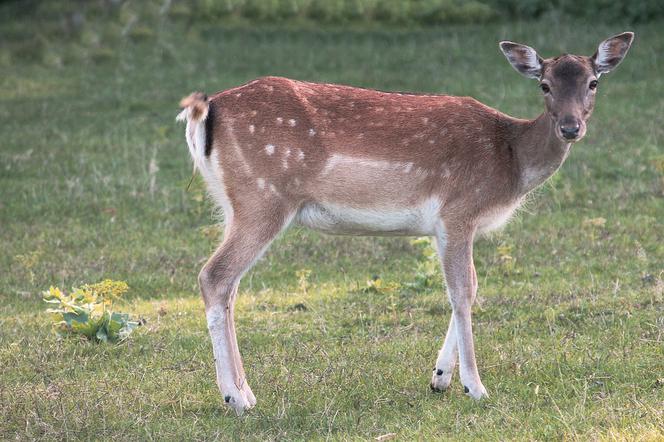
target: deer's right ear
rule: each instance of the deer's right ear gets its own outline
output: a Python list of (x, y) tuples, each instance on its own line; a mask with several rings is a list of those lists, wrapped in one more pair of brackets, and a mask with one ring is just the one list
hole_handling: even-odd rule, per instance
[(516, 71), (529, 78), (540, 79), (542, 74), (543, 60), (534, 49), (528, 46), (508, 41), (502, 41), (499, 45), (501, 50)]

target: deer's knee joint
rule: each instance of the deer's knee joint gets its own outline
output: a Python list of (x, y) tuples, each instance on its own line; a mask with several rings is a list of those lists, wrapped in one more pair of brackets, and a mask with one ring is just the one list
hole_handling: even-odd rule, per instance
[(228, 310), (233, 293), (234, 281), (233, 277), (218, 266), (208, 264), (203, 267), (198, 276), (198, 281), (205, 303), (209, 302), (217, 304), (220, 303)]

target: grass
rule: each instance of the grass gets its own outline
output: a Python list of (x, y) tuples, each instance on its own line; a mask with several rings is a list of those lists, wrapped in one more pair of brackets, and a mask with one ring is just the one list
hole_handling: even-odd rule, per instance
[[(337, 238), (294, 228), (281, 237), (243, 282), (237, 308), (238, 333), (249, 381), (260, 403), (240, 419), (223, 406), (214, 381), (212, 353), (196, 283), (197, 272), (219, 239), (200, 180), (185, 192), (191, 171), (182, 127), (173, 124), (178, 98), (193, 90), (216, 91), (267, 74), (388, 89), (469, 95), (518, 117), (535, 117), (543, 108), (535, 83), (519, 77), (499, 53), (496, 42), (506, 38), (531, 44), (547, 56), (562, 52), (591, 53), (601, 39), (625, 29), (601, 25), (521, 23), (450, 27), (415, 31), (373, 31), (254, 29), (163, 24), (140, 39), (121, 38), (108, 45), (88, 29), (89, 44), (68, 40), (0, 47), (0, 140), (0, 437), (4, 439), (368, 439), (394, 432), (398, 439), (636, 439), (664, 439), (664, 191), (663, 150), (664, 28), (658, 23), (636, 27), (637, 43), (619, 70), (603, 78), (587, 139), (575, 146), (566, 164), (505, 230), (477, 243), (475, 254), (480, 286), (474, 317), (478, 364), (491, 398), (478, 404), (465, 397), (456, 379), (450, 392), (440, 395), (428, 391), (430, 373), (451, 313), (441, 284), (420, 290), (408, 288), (422, 255), (407, 239)], [(51, 285), (68, 288), (106, 278), (126, 280), (132, 288), (122, 309), (143, 317), (147, 323), (120, 345), (98, 345), (53, 335), (40, 294)], [(362, 291), (373, 274), (393, 288), (380, 291)], [(27, 17), (1, 21), (3, 29), (27, 27)]]

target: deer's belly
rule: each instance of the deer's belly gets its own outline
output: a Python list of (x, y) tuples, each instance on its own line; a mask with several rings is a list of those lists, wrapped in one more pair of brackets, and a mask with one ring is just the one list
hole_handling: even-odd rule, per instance
[(428, 200), (419, 206), (404, 208), (371, 207), (367, 208), (360, 208), (328, 203), (308, 203), (298, 212), (297, 223), (310, 228), (332, 234), (351, 235), (434, 235), (438, 226), (440, 226), (439, 213), (440, 204), (434, 200)]

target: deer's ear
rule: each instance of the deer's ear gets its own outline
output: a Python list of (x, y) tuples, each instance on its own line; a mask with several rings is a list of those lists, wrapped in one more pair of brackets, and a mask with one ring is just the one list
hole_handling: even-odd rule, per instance
[(540, 79), (542, 74), (543, 62), (542, 58), (537, 53), (534, 49), (528, 46), (508, 41), (502, 41), (499, 45), (501, 50), (515, 70), (527, 77), (530, 78)]
[(609, 38), (601, 42), (595, 54), (591, 57), (594, 65), (597, 76), (609, 72), (619, 65), (628, 51), (634, 39), (634, 33), (630, 32), (625, 32)]

